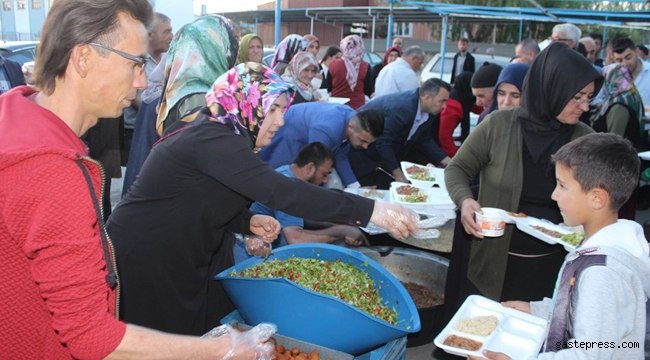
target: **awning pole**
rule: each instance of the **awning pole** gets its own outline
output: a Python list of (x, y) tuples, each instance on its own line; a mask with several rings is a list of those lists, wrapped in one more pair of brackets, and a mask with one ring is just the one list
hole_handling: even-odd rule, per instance
[[(446, 46), (448, 30), (448, 16), (444, 15), (443, 17), (442, 15), (442, 30), (441, 49), (441, 53), (440, 51), (441, 56), (440, 79), (442, 79), (444, 73), (445, 65)], [(454, 69), (451, 70), (454, 71)]]
[(375, 32), (376, 16), (373, 15), (372, 20), (372, 30), (371, 47), (371, 51), (374, 52), (375, 40)]
[(523, 29), (523, 19), (520, 19), (519, 36), (518, 42), (521, 42), (522, 41)]
[(278, 45), (280, 43), (281, 39), (281, 0), (276, 0), (275, 19), (275, 42), (274, 47)]
[(386, 46), (387, 50), (392, 44), (392, 40), (393, 20), (394, 14), (393, 16), (394, 5), (394, 1), (396, 0), (390, 0), (390, 9), (388, 21), (387, 41)]
[(314, 34), (314, 19), (312, 16), (311, 18), (310, 30), (310, 34), (314, 35), (312, 34)]

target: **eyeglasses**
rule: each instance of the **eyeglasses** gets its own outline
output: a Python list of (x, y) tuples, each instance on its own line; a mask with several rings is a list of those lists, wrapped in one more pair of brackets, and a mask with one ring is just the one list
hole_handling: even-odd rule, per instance
[(590, 103), (595, 97), (588, 98), (590, 97), (588, 97), (576, 96), (571, 99), (578, 105), (581, 105), (585, 103)]
[(567, 43), (571, 40), (569, 39), (563, 38), (559, 38), (549, 37), (548, 40), (550, 40), (552, 42), (562, 42)]
[(134, 62), (133, 67), (135, 69), (138, 71), (138, 75), (142, 75), (145, 69), (147, 63), (147, 59), (142, 57), (132, 55), (105, 45), (93, 42), (88, 44), (89, 45), (99, 47), (106, 50), (110, 51), (119, 55), (126, 59)]

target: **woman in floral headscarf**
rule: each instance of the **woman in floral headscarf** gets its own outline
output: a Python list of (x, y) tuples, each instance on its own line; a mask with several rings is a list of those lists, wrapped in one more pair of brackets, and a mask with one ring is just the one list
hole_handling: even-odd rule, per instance
[(317, 59), (320, 48), (320, 42), (318, 38), (314, 35), (310, 34), (308, 34), (303, 36), (309, 42), (305, 51), (309, 52), (310, 53)]
[[(206, 96), (207, 107), (203, 107), (194, 121), (162, 138), (153, 148), (132, 188), (114, 210), (106, 227), (113, 241), (121, 280), (121, 318), (128, 322), (174, 333), (200, 335), (218, 324), (219, 320), (232, 311), (234, 307), (218, 282), (213, 281), (214, 275), (233, 265), (234, 238), (229, 231), (260, 235), (270, 243), (280, 231), (278, 222), (271, 217), (250, 214), (248, 208), (254, 200), (270, 207), (313, 220), (365, 225), (370, 221), (393, 229), (395, 234), (408, 235), (407, 227), (414, 231), (415, 220), (400, 206), (389, 204), (374, 205), (374, 201), (350, 194), (317, 187), (298, 179), (291, 179), (273, 170), (256, 155), (254, 150), (269, 144), (283, 122), (283, 116), (293, 96), (293, 88), (269, 68), (257, 63), (250, 62), (237, 65), (215, 82)], [(389, 216), (390, 211), (397, 212), (399, 216)]]
[(158, 109), (158, 116), (156, 127), (158, 134), (162, 136), (164, 130), (184, 116), (188, 111), (205, 106), (205, 94), (210, 88), (215, 79), (224, 73), (234, 65), (238, 54), (238, 42), (230, 21), (219, 15), (203, 16), (181, 28), (175, 36), (170, 46), (164, 73), (165, 78), (163, 86), (163, 91)]
[(298, 52), (306, 50), (309, 43), (309, 41), (302, 36), (294, 34), (290, 34), (276, 46), (276, 52), (270, 66), (280, 75), (283, 75), (290, 61)]
[(327, 88), (332, 97), (341, 97), (351, 99), (347, 104), (355, 110), (365, 104), (365, 95), (370, 96), (374, 92), (373, 79), (369, 64), (361, 59), (365, 54), (363, 40), (357, 35), (350, 35), (341, 40), (340, 47), (343, 53), (343, 58), (332, 60), (329, 70), (329, 76), (331, 76), (331, 85)]
[(296, 104), (300, 103), (320, 100), (320, 94), (312, 87), (311, 82), (318, 70), (318, 63), (315, 57), (310, 52), (298, 52), (291, 61), (282, 78), (289, 83), (295, 86), (297, 90), (297, 92), (291, 104)]
[(605, 80), (602, 92), (605, 98), (603, 102), (598, 115), (592, 126), (597, 132), (611, 132), (622, 136), (631, 141), (636, 148), (641, 150), (646, 144), (642, 144), (642, 139), (647, 139), (647, 133), (644, 129), (644, 110), (642, 100), (640, 96), (629, 71), (625, 66), (619, 64), (613, 66), (605, 67), (602, 72)]

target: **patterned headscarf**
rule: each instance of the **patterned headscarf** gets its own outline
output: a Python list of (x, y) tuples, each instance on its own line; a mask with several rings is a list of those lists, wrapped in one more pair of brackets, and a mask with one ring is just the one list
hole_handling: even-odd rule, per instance
[(287, 93), (287, 101), (289, 105), (294, 95), (294, 87), (280, 78), (272, 69), (255, 62), (247, 62), (235, 66), (214, 83), (206, 95), (206, 102), (216, 122), (232, 126), (236, 134), (247, 133), (252, 143), (251, 148), (255, 147), (256, 138), (265, 117), (273, 104), (283, 93)]
[(317, 100), (321, 97), (315, 92), (311, 84), (304, 84), (299, 80), (299, 76), (302, 71), (310, 66), (314, 66), (317, 72), (318, 68), (318, 64), (316, 59), (310, 52), (302, 51), (296, 54), (287, 67), (287, 71), (282, 75), (282, 79), (294, 85), (299, 93), (306, 100), (310, 102), (314, 96)]
[(320, 48), (320, 42), (318, 38), (316, 36), (311, 34), (307, 34), (307, 35), (302, 36), (308, 41), (306, 49), (307, 48), (315, 42), (318, 43), (318, 48)]
[(295, 55), (297, 53), (300, 51), (305, 51), (308, 46), (309, 41), (302, 36), (294, 34), (290, 34), (284, 39), (276, 46), (276, 50), (271, 66), (273, 69), (279, 63), (283, 63), (288, 64)]
[(352, 91), (355, 89), (359, 74), (360, 65), (365, 51), (362, 39), (357, 35), (350, 35), (341, 40), (340, 45), (343, 54), (342, 58), (345, 64), (347, 71), (346, 79)]
[(612, 105), (619, 103), (629, 107), (635, 114), (638, 120), (641, 122), (640, 126), (642, 133), (644, 130), (644, 110), (642, 100), (629, 71), (625, 66), (618, 64), (603, 68), (602, 73), (605, 79), (602, 91), (605, 98), (602, 104), (599, 116), (604, 116)]
[(395, 51), (398, 55), (398, 58), (402, 56), (402, 52), (400, 48), (396, 46), (391, 46), (386, 50), (385, 55), (383, 59), (382, 64), (384, 66), (388, 65), (388, 58), (391, 52)]
[(250, 43), (253, 39), (259, 39), (263, 49), (264, 45), (262, 38), (256, 34), (246, 34), (241, 38), (239, 46), (239, 53), (237, 57), (236, 64), (244, 63), (251, 61), (248, 56), (248, 50)]
[(188, 95), (196, 93), (206, 93), (214, 81), (234, 65), (238, 50), (238, 42), (236, 38), (230, 21), (218, 15), (204, 16), (182, 27), (175, 36), (169, 48), (165, 71), (165, 79), (162, 96), (158, 110), (157, 129), (161, 130), (162, 124), (167, 117), (171, 109), (182, 99)]

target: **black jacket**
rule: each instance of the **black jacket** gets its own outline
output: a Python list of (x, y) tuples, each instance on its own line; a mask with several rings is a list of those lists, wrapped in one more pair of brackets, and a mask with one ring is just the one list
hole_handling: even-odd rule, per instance
[[(475, 71), (475, 60), (471, 53), (467, 52), (466, 53), (466, 58), (463, 67), (462, 71), (468, 71), (474, 73)], [(457, 61), (459, 54), (458, 52), (454, 57), (453, 60), (453, 67), (452, 67), (450, 83), (453, 84), (456, 76), (456, 71)]]
[(6, 74), (10, 84), (10, 88), (17, 87), (15, 86), (25, 85), (25, 79), (23, 74), (21, 68), (20, 64), (11, 60), (4, 58), (0, 55), (0, 65)]

